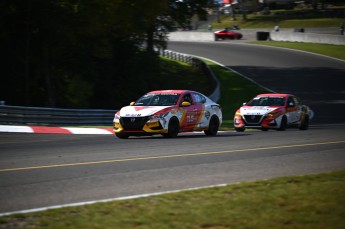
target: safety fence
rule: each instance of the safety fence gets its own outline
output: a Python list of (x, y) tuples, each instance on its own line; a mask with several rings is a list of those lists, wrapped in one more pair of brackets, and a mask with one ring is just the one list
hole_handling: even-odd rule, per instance
[[(57, 126), (108, 126), (112, 125), (113, 118), (117, 110), (91, 109), (66, 109), (50, 108), (36, 107), (14, 106), (9, 106), (0, 104), (0, 124), (5, 125), (34, 125)], [(162, 56), (179, 61), (184, 62), (197, 67), (206, 74), (214, 89), (213, 93), (207, 97), (216, 102), (220, 99), (220, 87), (219, 82), (207, 65), (203, 61), (192, 56), (167, 50), (161, 52)]]
[(205, 62), (195, 57), (185, 54), (169, 50), (163, 50), (159, 52), (161, 56), (189, 64), (198, 68), (207, 76), (209, 81), (214, 89), (211, 95), (208, 95), (209, 98), (215, 102), (219, 101), (220, 95), (220, 85), (219, 81), (216, 77), (213, 72)]
[(35, 107), (13, 106), (0, 105), (0, 124), (11, 125), (36, 125), (59, 126), (103, 126), (111, 126), (116, 110), (90, 109), (65, 109), (49, 108)]

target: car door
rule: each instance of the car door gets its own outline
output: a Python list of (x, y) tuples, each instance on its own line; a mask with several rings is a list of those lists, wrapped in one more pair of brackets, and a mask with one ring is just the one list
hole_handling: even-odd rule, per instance
[(192, 95), (195, 107), (194, 106), (195, 115), (197, 119), (196, 127), (207, 127), (208, 125), (209, 119), (211, 114), (210, 113), (209, 108), (207, 108), (205, 104), (206, 102), (206, 98), (202, 95), (198, 93), (192, 93)]
[(287, 103), (286, 114), (288, 122), (288, 124), (290, 124), (297, 123), (300, 119), (301, 112), (301, 108), (299, 102), (299, 100), (293, 96), (289, 96)]
[[(183, 98), (180, 104), (180, 109), (184, 110), (184, 115), (180, 123), (180, 129), (183, 130), (193, 130), (197, 124), (200, 116), (200, 114), (202, 111), (202, 105), (195, 103), (191, 93), (185, 93), (187, 94), (183, 95)], [(182, 106), (182, 102), (184, 102), (186, 101), (190, 103), (190, 106)]]

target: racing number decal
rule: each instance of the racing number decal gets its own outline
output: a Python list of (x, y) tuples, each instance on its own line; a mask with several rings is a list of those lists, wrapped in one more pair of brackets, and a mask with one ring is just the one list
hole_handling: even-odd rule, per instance
[(195, 104), (197, 105), (192, 105), (183, 109), (185, 114), (182, 118), (181, 123), (181, 128), (194, 129), (195, 127), (200, 121), (201, 120), (204, 109), (204, 105), (202, 104)]

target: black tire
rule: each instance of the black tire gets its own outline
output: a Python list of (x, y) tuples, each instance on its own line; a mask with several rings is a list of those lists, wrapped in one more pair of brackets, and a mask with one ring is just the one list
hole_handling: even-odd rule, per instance
[(263, 127), (263, 128), (260, 129), (263, 131), (268, 131), (268, 129)]
[(122, 133), (117, 133), (115, 134), (118, 138), (123, 139), (128, 139), (129, 137), (129, 135)]
[(213, 136), (217, 135), (217, 133), (219, 129), (219, 125), (220, 123), (218, 117), (214, 116), (213, 116), (210, 121), (209, 123), (209, 127), (207, 131), (206, 129), (204, 132), (207, 136)]
[(309, 127), (309, 117), (307, 116), (305, 116), (299, 127), (300, 130), (307, 130)]
[(280, 126), (278, 129), (278, 131), (285, 131), (287, 127), (287, 120), (286, 116), (283, 116)]
[(168, 132), (167, 134), (163, 134), (164, 137), (169, 138), (173, 138), (177, 137), (177, 136), (179, 132), (179, 122), (177, 118), (175, 117), (174, 117), (169, 120), (168, 128)]
[(235, 131), (238, 132), (244, 132), (245, 130), (245, 128), (235, 128)]

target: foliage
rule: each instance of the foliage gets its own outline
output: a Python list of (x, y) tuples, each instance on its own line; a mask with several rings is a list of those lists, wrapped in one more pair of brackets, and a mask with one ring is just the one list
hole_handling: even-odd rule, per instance
[(292, 42), (269, 41), (253, 41), (249, 43), (253, 44), (266, 45), (278, 47), (287, 48), (305, 51), (319, 54), (329, 56), (331, 57), (340, 59), (345, 61), (345, 46), (343, 45), (322, 44), (314, 43)]
[[(1, 69), (2, 81), (0, 88), (0, 99), (11, 105), (87, 108), (112, 108), (122, 103), (121, 99), (128, 99), (117, 96), (121, 94), (130, 94), (137, 95), (135, 91), (128, 90), (135, 88), (129, 83), (148, 82), (152, 74), (160, 74), (157, 70), (160, 62), (157, 53), (153, 52), (154, 47), (166, 47), (166, 33), (175, 25), (186, 26), (190, 21), (191, 16), (197, 13), (203, 15), (203, 7), (209, 1), (205, 0), (200, 1), (148, 0), (137, 1), (119, 0), (110, 1), (106, 0), (90, 0), (86, 1), (64, 0), (28, 0), (23, 2), (18, 0), (3, 0), (0, 4), (0, 21), (2, 30), (0, 32), (0, 49), (3, 69)], [(142, 50), (146, 42), (146, 51)]]

